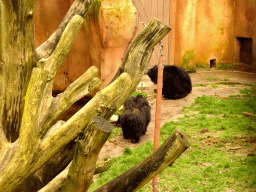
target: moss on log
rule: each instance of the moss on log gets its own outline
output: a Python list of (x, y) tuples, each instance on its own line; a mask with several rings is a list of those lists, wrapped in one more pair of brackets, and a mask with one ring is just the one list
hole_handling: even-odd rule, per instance
[(146, 184), (150, 180), (156, 175), (163, 171), (167, 166), (172, 165), (175, 160), (186, 150), (189, 146), (188, 142), (184, 135), (181, 131), (176, 129), (173, 134), (173, 135), (168, 138), (162, 145), (158, 150), (153, 153), (144, 160), (133, 167), (119, 176), (112, 180), (95, 191), (96, 192), (103, 192), (101, 191), (110, 192), (129, 192), (136, 191)]

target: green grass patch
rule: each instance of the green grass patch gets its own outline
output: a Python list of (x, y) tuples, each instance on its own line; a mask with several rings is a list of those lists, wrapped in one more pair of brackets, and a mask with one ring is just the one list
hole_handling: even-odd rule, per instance
[[(256, 188), (256, 156), (248, 156), (254, 148), (255, 155), (256, 127), (256, 119), (243, 116), (243, 111), (256, 113), (256, 89), (246, 89), (241, 91), (243, 97), (239, 100), (231, 99), (221, 99), (211, 96), (204, 96), (196, 98), (194, 102), (191, 106), (183, 108), (184, 118), (180, 118), (176, 123), (172, 121), (164, 124), (160, 131), (161, 136), (160, 145), (171, 135), (175, 129), (179, 129), (183, 131), (189, 140), (190, 148), (179, 157), (171, 167), (167, 167), (164, 171), (159, 174), (159, 192), (174, 191), (242, 191), (254, 191)], [(129, 169), (152, 153), (153, 149), (153, 142), (147, 142), (134, 149), (126, 148), (121, 156), (114, 158), (111, 168), (106, 172), (99, 174), (97, 181), (90, 187), (90, 191), (92, 191)], [(152, 191), (152, 184), (148, 183), (143, 188), (138, 191), (142, 192), (147, 191)], [(209, 132), (201, 133), (202, 128), (207, 128)]]
[(123, 135), (122, 134), (122, 129), (119, 127), (115, 127), (108, 139), (109, 140), (117, 136)]
[(211, 78), (207, 78), (208, 81), (229, 81), (229, 79), (225, 78), (225, 79)]
[(147, 98), (147, 93), (145, 92), (136, 92), (136, 91), (132, 93), (129, 97), (141, 95), (142, 96), (145, 98)]
[(217, 64), (216, 68), (219, 69), (225, 70), (232, 69), (236, 68), (237, 64), (235, 63), (217, 63)]
[(206, 87), (211, 84), (197, 84), (192, 87)]

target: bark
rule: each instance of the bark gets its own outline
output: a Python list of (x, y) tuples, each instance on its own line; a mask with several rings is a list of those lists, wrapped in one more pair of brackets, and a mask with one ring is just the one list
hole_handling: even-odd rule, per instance
[(109, 156), (108, 155), (104, 155), (104, 156), (101, 160), (97, 161), (96, 166), (96, 170), (95, 168), (94, 174), (98, 174), (106, 171), (110, 168), (111, 164), (111, 160)]
[(47, 58), (52, 54), (55, 49), (55, 48), (58, 43), (61, 36), (67, 25), (70, 21), (73, 16), (78, 15), (79, 15), (84, 18), (88, 14), (89, 10), (91, 10), (93, 6), (98, 6), (100, 5), (100, 1), (98, 0), (75, 0), (67, 13), (63, 20), (60, 24), (57, 30), (40, 46), (36, 49), (36, 56), (37, 60), (41, 60), (43, 58)]
[(66, 181), (62, 191), (86, 191), (92, 182), (92, 178), (96, 168), (96, 164), (99, 152), (114, 128), (109, 122), (102, 118), (95, 116), (92, 120), (85, 131), (83, 139), (79, 141), (76, 145), (76, 153), (73, 160), (71, 167), (69, 171), (69, 176)]
[(244, 115), (250, 117), (255, 117), (256, 119), (256, 114), (251, 113), (247, 112), (243, 112)]
[[(37, 170), (50, 158), (55, 154), (64, 146), (69, 142), (75, 138), (78, 134), (82, 132), (89, 122), (92, 117), (97, 115), (101, 113), (102, 109), (109, 110), (109, 105), (119, 97), (121, 93), (126, 92), (127, 87), (126, 86), (130, 87), (131, 81), (130, 77), (124, 72), (117, 80), (100, 92), (88, 103), (70, 119), (62, 125), (61, 123), (57, 129), (55, 126), (55, 131), (50, 132), (47, 136), (40, 139), (44, 130), (40, 131), (36, 131), (37, 134), (29, 132), (20, 135), (19, 140), (22, 142), (18, 144), (13, 157), (11, 159), (5, 166), (0, 166), (0, 190), (7, 192), (17, 188), (20, 185), (31, 175)], [(28, 87), (33, 87), (32, 85), (36, 84), (34, 81), (29, 83), (33, 84)], [(30, 129), (31, 124), (24, 124)], [(26, 134), (33, 135), (33, 137), (30, 137)], [(27, 145), (31, 143), (35, 145)], [(6, 163), (6, 160), (1, 163)]]
[(177, 158), (189, 147), (189, 144), (183, 133), (179, 130), (176, 129), (173, 135), (168, 138), (162, 145), (158, 150), (153, 153), (144, 160), (133, 167), (119, 176), (109, 182), (95, 191), (96, 192), (106, 191), (107, 192), (124, 192), (122, 191), (129, 192), (136, 191), (142, 187), (150, 180), (156, 175), (163, 171), (167, 166), (172, 165)]
[[(132, 86), (126, 86), (128, 90), (124, 93), (116, 92), (120, 96), (116, 100), (110, 103), (108, 107), (102, 107), (98, 109), (101, 114), (99, 115), (105, 119), (109, 119), (112, 115), (121, 105), (126, 99), (136, 88), (141, 79), (142, 76), (146, 68), (151, 57), (152, 52), (153, 48), (152, 46), (158, 43), (164, 35), (168, 33), (170, 29), (165, 25), (159, 22), (158, 20), (154, 19), (144, 30), (135, 40), (131, 45), (132, 49), (130, 48), (126, 54), (126, 58), (123, 65), (126, 71), (129, 72), (134, 71), (130, 74), (133, 80), (132, 82)], [(150, 35), (151, 39), (149, 40), (144, 34)], [(84, 179), (79, 177), (75, 179), (82, 181)], [(138, 49), (140, 52), (138, 53)], [(132, 61), (136, 60), (136, 62)], [(118, 74), (119, 75), (122, 73)]]
[[(83, 24), (85, 15), (96, 0), (76, 0), (70, 14), (68, 14), (54, 35), (50, 37), (48, 41), (37, 49), (37, 59), (34, 58), (33, 9), (34, 1), (28, 0), (18, 2), (3, 0), (0, 5), (1, 11), (0, 57), (1, 67), (0, 71), (3, 84), (0, 89), (0, 113), (2, 122), (0, 128), (0, 150), (1, 154), (0, 159), (0, 191), (8, 192), (18, 188), (23, 183), (44, 164), (77, 136), (82, 133), (92, 118), (97, 115), (107, 119), (115, 112), (126, 99), (136, 88), (151, 57), (153, 48), (171, 29), (154, 19), (131, 46), (122, 65), (122, 69), (109, 86), (97, 93), (91, 101), (66, 122), (61, 121), (54, 124), (60, 115), (64, 112), (75, 102), (86, 94), (99, 86), (100, 80), (96, 78), (98, 71), (95, 67), (90, 68), (83, 76), (69, 86), (66, 91), (60, 94), (56, 98), (52, 97), (52, 86), (56, 73), (71, 47), (74, 39)], [(84, 175), (75, 172), (71, 174), (78, 174), (78, 180), (84, 181)], [(82, 17), (76, 13), (81, 11)], [(82, 4), (82, 10), (78, 6)], [(89, 149), (88, 154), (92, 153)]]
[(133, 87), (135, 89), (138, 83), (138, 79), (139, 81), (143, 75), (146, 68), (151, 58), (152, 52), (155, 45), (167, 34), (168, 34), (171, 29), (163, 23), (154, 18), (148, 24), (144, 29), (133, 41), (128, 49), (128, 50), (124, 58), (124, 60), (122, 64), (119, 68), (116, 74), (111, 82), (112, 82), (117, 78), (124, 72), (128, 73), (132, 78), (134, 80)]
[[(131, 46), (126, 54), (126, 59), (122, 65), (126, 72), (130, 73), (132, 79), (133, 79), (131, 87), (127, 86), (127, 91), (122, 93), (118, 92), (115, 94), (121, 95), (117, 99), (110, 104), (107, 108), (103, 107), (99, 108), (99, 111), (104, 119), (109, 119), (112, 115), (122, 104), (126, 99), (136, 88), (141, 79), (142, 76), (150, 60), (152, 54), (153, 46), (157, 44), (171, 29), (157, 20), (153, 19), (144, 30), (138, 36), (132, 43)], [(82, 181), (83, 178), (78, 177), (75, 179)], [(152, 38), (148, 38), (145, 34), (150, 36)], [(118, 74), (117, 75), (121, 75), (121, 72)]]
[(8, 141), (14, 142), (18, 138), (24, 104), (24, 100), (23, 99), (25, 96), (32, 69), (35, 63), (34, 60), (34, 31), (33, 20), (34, 2), (33, 0), (17, 1), (2, 0), (1, 2), (0, 43), (0, 73), (1, 71), (0, 79), (1, 83), (0, 92), (0, 116), (3, 130)]
[[(60, 173), (51, 181), (48, 184), (38, 191), (39, 192), (59, 192), (62, 188), (66, 181), (71, 164), (71, 162), (66, 168), (65, 170), (64, 170)], [(110, 168), (111, 164), (111, 159), (107, 156), (104, 157), (104, 158), (98, 161), (97, 160), (96, 167), (94, 174), (97, 174), (106, 171)]]

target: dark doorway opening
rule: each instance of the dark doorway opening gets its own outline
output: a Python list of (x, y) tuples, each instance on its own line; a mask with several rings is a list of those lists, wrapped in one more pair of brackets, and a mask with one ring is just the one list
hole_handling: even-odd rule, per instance
[(251, 66), (252, 62), (252, 44), (253, 46), (252, 38), (248, 38), (238, 37), (236, 38), (237, 40), (237, 46), (238, 44), (237, 50), (238, 58), (238, 62), (248, 64), (250, 64)]
[(211, 61), (210, 59), (210, 68), (216, 68), (216, 59), (212, 59)]

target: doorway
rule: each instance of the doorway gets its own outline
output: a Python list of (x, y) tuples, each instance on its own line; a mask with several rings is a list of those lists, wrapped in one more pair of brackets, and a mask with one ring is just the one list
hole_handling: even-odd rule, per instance
[(210, 59), (210, 68), (216, 68), (216, 59), (212, 59), (211, 61)]
[(248, 64), (251, 65), (252, 63), (252, 47), (253, 43), (252, 38), (237, 37), (236, 40), (237, 38), (237, 61), (240, 63)]

